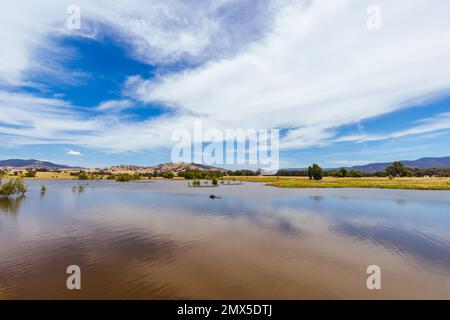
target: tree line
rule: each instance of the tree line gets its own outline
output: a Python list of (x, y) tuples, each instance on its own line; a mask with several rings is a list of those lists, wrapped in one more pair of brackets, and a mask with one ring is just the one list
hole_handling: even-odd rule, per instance
[(424, 169), (407, 167), (402, 162), (398, 161), (388, 166), (384, 171), (372, 172), (366, 172), (358, 170), (343, 168), (332, 170), (324, 170), (316, 164), (314, 164), (305, 170), (290, 170), (282, 169), (277, 171), (276, 176), (298, 176), (311, 177), (309, 178), (319, 180), (326, 176), (335, 177), (350, 177), (354, 178), (363, 177), (421, 177), (429, 176), (450, 177), (450, 168), (432, 168)]

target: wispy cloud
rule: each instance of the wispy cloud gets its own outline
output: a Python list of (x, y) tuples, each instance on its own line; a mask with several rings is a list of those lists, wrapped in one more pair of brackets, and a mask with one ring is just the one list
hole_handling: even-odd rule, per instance
[(106, 101), (89, 112), (61, 99), (44, 98), (10, 89), (29, 80), (26, 75), (54, 66), (42, 66), (41, 60), (35, 58), (56, 47), (51, 39), (56, 35), (68, 35), (65, 26), (67, 1), (42, 0), (38, 3), (21, 2), (27, 10), (18, 5), (2, 4), (5, 8), (0, 33), (0, 85), (4, 85), (0, 97), (0, 136), (4, 145), (53, 144), (68, 144), (114, 152), (139, 151), (170, 146), (171, 132), (179, 127), (190, 128), (195, 120), (204, 120), (205, 128), (280, 128), (288, 130), (280, 142), (283, 149), (297, 149), (346, 141), (351, 142), (380, 140), (416, 134), (424, 134), (448, 128), (448, 114), (443, 114), (405, 130), (384, 134), (366, 134), (339, 138), (339, 128), (412, 106), (419, 101), (440, 95), (450, 88), (450, 22), (447, 13), (450, 9), (450, 3), (437, 0), (377, 1), (383, 15), (381, 31), (371, 31), (366, 28), (367, 8), (371, 1), (250, 1), (224, 0), (211, 2), (185, 1), (79, 1), (87, 33), (98, 37), (116, 35), (125, 42), (134, 57), (151, 64), (156, 63), (188, 62), (184, 70), (161, 74), (155, 78), (132, 77), (125, 94), (144, 103), (161, 103), (171, 107), (171, 113), (140, 121), (131, 119), (120, 113), (133, 106), (128, 98)]
[(438, 132), (438, 131), (450, 129), (450, 112), (446, 112), (434, 116), (434, 117), (429, 118), (418, 121), (419, 124), (408, 129), (388, 133), (378, 134), (368, 134), (352, 135), (344, 136), (334, 140), (336, 142), (365, 142), (386, 140), (390, 139), (401, 138), (409, 136), (420, 135)]
[[(365, 23), (368, 2), (341, 1), (331, 2), (324, 1), (292, 2), (278, 14), (272, 31), (261, 41), (253, 44), (244, 52), (230, 58), (216, 61), (200, 67), (165, 76), (155, 83), (153, 79), (140, 81), (135, 87), (135, 95), (144, 101), (159, 101), (176, 107), (181, 111), (194, 113), (213, 123), (219, 119), (223, 127), (243, 127), (256, 124), (260, 127), (277, 127), (290, 129), (280, 145), (285, 148), (300, 148), (330, 143), (338, 128), (411, 106), (428, 97), (438, 95), (450, 86), (450, 32), (450, 22), (442, 11), (444, 6), (450, 6), (441, 2), (433, 9), (428, 1), (408, 1), (408, 15), (404, 14), (405, 4), (397, 1), (378, 1), (384, 15), (382, 29), (376, 32), (368, 30)], [(430, 48), (440, 47), (435, 51)]]
[(101, 111), (118, 112), (131, 108), (133, 105), (132, 101), (128, 100), (124, 99), (126, 100), (111, 100), (102, 102), (96, 109), (97, 111)]

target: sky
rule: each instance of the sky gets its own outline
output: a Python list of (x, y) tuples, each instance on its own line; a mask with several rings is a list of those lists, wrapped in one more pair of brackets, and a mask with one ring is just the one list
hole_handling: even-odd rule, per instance
[[(450, 2), (445, 0), (332, 1), (320, 0), (179, 0), (57, 1), (43, 0), (31, 1), (17, 0), (0, 2), (0, 159), (19, 158), (45, 160), (62, 164), (87, 167), (103, 167), (120, 164), (152, 165), (171, 161), (172, 133), (179, 128), (191, 129), (195, 121), (201, 120), (205, 129), (280, 129), (280, 167), (305, 167), (314, 162), (326, 167), (336, 167), (397, 160), (411, 160), (427, 156), (450, 156)], [(70, 4), (80, 9), (80, 28), (69, 28), (73, 13)]]

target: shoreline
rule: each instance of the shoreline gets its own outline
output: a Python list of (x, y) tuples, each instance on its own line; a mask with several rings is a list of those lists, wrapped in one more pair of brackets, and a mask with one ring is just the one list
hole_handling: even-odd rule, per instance
[(321, 180), (310, 180), (306, 177), (279, 177), (267, 176), (255, 177), (243, 176), (241, 177), (224, 177), (224, 180), (233, 180), (247, 182), (258, 182), (263, 183), (267, 186), (282, 188), (328, 188), (332, 189), (339, 188), (383, 189), (414, 190), (450, 190), (450, 177), (429, 177), (393, 178), (395, 179), (373, 177), (361, 178), (347, 178), (325, 177)]
[[(337, 178), (335, 177), (325, 177), (321, 180), (310, 180), (306, 177), (278, 176), (224, 176), (221, 180), (233, 182), (237, 184), (243, 182), (252, 182), (265, 183), (266, 186), (281, 188), (328, 188), (332, 189), (339, 188), (385, 189), (412, 190), (450, 190), (450, 177), (414, 177), (396, 178), (390, 179), (386, 177)], [(60, 174), (50, 173), (42, 174), (38, 173), (36, 178), (22, 177), (25, 181), (43, 181), (62, 180), (82, 182), (108, 180), (106, 179), (96, 179), (80, 180), (76, 177), (65, 174)], [(153, 181), (192, 181), (179, 177), (172, 179), (166, 179), (159, 177), (149, 179), (144, 177), (136, 181), (146, 182)], [(11, 179), (17, 179), (17, 176), (9, 176), (2, 179), (4, 181)]]

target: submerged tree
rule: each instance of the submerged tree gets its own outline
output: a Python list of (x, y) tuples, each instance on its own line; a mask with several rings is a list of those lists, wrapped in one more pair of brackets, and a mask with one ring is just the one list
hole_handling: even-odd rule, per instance
[(15, 181), (13, 180), (9, 180), (9, 181), (2, 184), (0, 188), (0, 196), (5, 198), (7, 199), (11, 196), (15, 194), (16, 194), (17, 191)]
[(15, 184), (16, 192), (17, 193), (23, 196), (26, 193), (27, 189), (26, 185), (24, 183), (23, 179), (18, 179), (13, 183)]
[(6, 169), (0, 169), (0, 184), (1, 186), (2, 179), (7, 176), (8, 172)]

